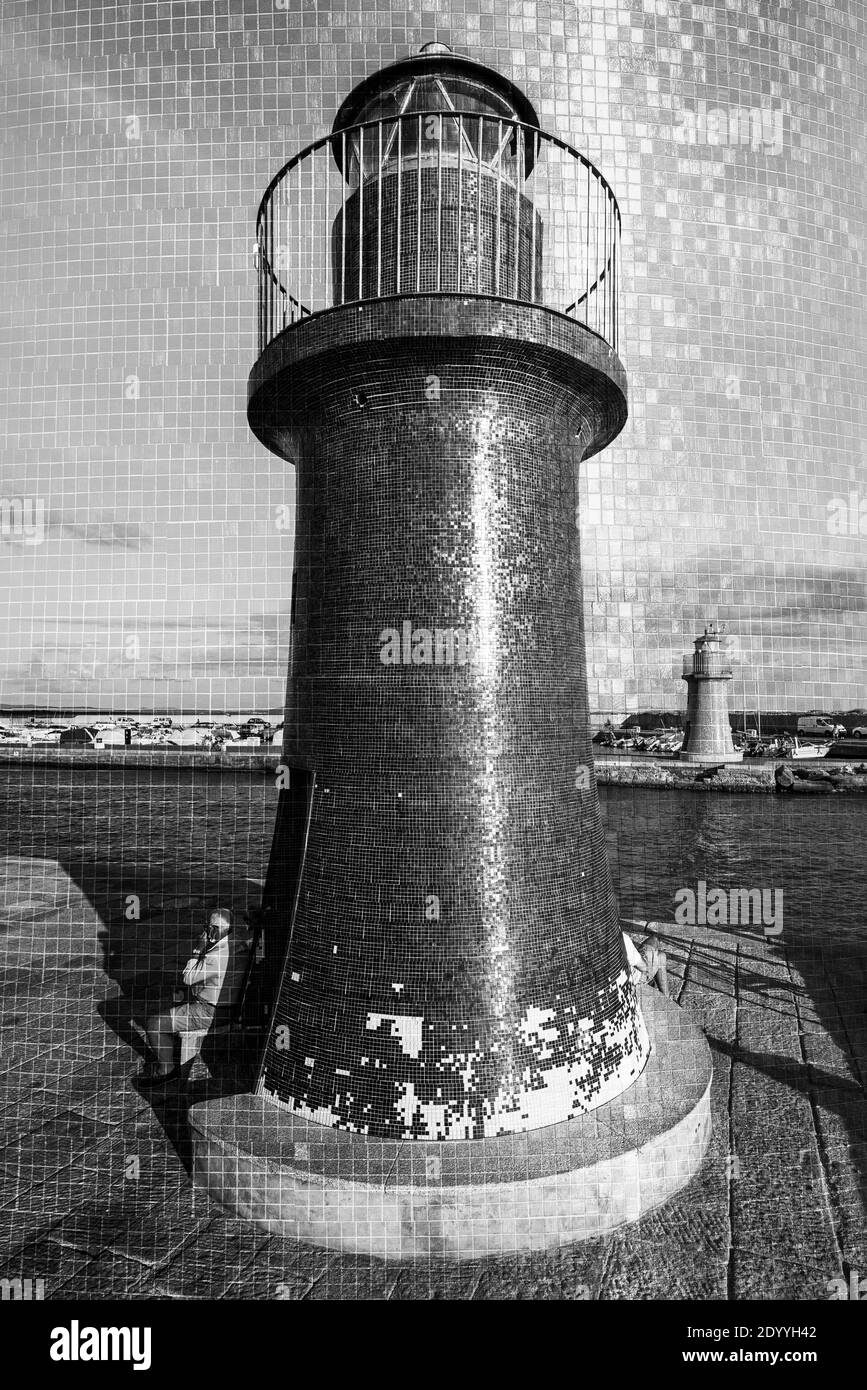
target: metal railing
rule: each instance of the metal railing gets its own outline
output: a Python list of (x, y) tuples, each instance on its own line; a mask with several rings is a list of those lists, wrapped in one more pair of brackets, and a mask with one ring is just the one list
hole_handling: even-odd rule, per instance
[(698, 675), (707, 676), (732, 676), (732, 664), (722, 652), (705, 651), (683, 656), (682, 676)]
[(257, 219), (258, 339), (260, 352), (281, 332), (312, 315), (340, 305), (399, 296), (441, 293), (484, 296), (540, 305), (578, 320), (617, 350), (620, 319), (618, 284), (621, 227), (619, 210), (610, 186), (584, 156), (556, 137), (514, 120), (472, 113), (428, 111), (371, 121), (324, 137), (293, 157), (273, 179), (261, 202)]

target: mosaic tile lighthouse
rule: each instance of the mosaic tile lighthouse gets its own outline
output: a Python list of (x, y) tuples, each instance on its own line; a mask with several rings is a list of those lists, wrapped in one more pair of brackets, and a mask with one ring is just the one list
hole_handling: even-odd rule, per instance
[[(197, 1178), (226, 1206), (268, 1228), (321, 1243), (407, 1257), (519, 1249), (597, 1234), (659, 1203), (695, 1171), (709, 1138), (709, 1063), (678, 1009), (649, 990), (642, 1006), (626, 960), (597, 803), (588, 722), (577, 510), (577, 467), (617, 435), (627, 419), (626, 377), (618, 356), (620, 216), (611, 188), (581, 154), (542, 130), (530, 101), (503, 76), (436, 44), (365, 79), (342, 103), (331, 134), (289, 162), (265, 192), (258, 219), (259, 356), (250, 378), (248, 420), (258, 439), (298, 471), (293, 620), (283, 753), (289, 784), (282, 789), (265, 897), (274, 1004), (255, 1092), (193, 1109)], [(681, 1080), (694, 1047), (692, 1078), (659, 1128), (661, 1071), (674, 1048)], [(588, 1116), (620, 1115), (614, 1147)], [(655, 1161), (640, 1175), (638, 1149)]]

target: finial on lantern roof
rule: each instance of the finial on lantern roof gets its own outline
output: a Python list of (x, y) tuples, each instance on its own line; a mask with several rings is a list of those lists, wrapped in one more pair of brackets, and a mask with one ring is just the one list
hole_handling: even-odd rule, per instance
[[(333, 132), (339, 132), (365, 122), (388, 119), (417, 110), (463, 110), (539, 127), (538, 114), (528, 98), (509, 78), (471, 58), (455, 52), (445, 43), (431, 40), (413, 53), (370, 74), (355, 86), (341, 104), (334, 121)], [(528, 146), (526, 173), (532, 166), (536, 151)]]

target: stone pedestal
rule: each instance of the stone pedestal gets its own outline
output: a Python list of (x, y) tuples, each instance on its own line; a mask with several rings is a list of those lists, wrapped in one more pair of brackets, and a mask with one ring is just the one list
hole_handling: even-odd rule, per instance
[(641, 1005), (653, 1048), (641, 1078), (613, 1100), (572, 1120), (522, 1133), (475, 1141), (387, 1141), (312, 1123), (248, 1093), (199, 1104), (191, 1109), (195, 1180), (226, 1212), (254, 1222), (263, 1230), (338, 1250), (359, 1252), (396, 1260), (430, 1257), (472, 1258), (552, 1247), (606, 1234), (652, 1210), (685, 1185), (699, 1169), (710, 1139), (711, 1056), (703, 1035), (682, 1010), (654, 990), (641, 989)]

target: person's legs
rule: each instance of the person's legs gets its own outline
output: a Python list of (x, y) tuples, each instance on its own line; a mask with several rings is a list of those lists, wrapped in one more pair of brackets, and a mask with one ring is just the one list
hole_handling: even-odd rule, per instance
[[(185, 1004), (173, 1010), (174, 1031), (179, 1035), (189, 1033), (205, 1034), (210, 1030), (215, 1020), (215, 1007), (194, 999)], [(194, 1055), (198, 1055), (201, 1044), (201, 1038), (198, 1046)]]
[(156, 1073), (163, 1075), (168, 1073), (174, 1068), (175, 1048), (175, 1026), (172, 1010), (149, 1016), (145, 1025), (149, 1044), (156, 1060)]
[(658, 967), (656, 977), (656, 982), (660, 990), (667, 999), (669, 996), (669, 992), (667, 974), (667, 958), (665, 952), (660, 951), (658, 955)]

